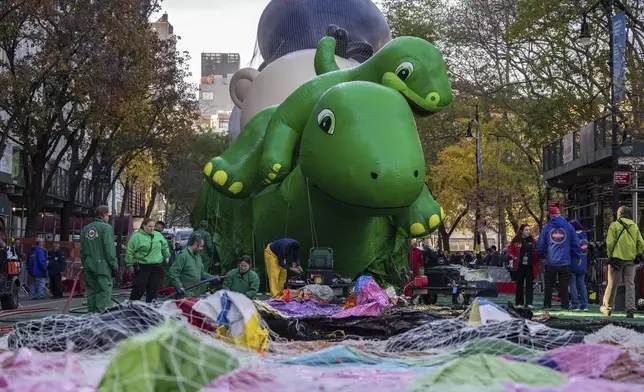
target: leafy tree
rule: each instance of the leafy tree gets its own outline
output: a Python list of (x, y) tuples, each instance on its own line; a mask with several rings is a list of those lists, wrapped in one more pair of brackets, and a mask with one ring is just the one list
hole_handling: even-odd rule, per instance
[(186, 129), (192, 118), (190, 90), (183, 80), (186, 75), (186, 61), (176, 52), (172, 43), (160, 41), (149, 28), (147, 17), (159, 7), (157, 1), (117, 0), (98, 2), (87, 0), (72, 0), (60, 3), (50, 0), (14, 2), (5, 10), (0, 28), (0, 47), (6, 54), (6, 61), (0, 61), (0, 108), (6, 120), (1, 123), (3, 138), (14, 137), (22, 143), (24, 152), (25, 196), (27, 207), (27, 233), (31, 232), (35, 218), (42, 209), (57, 169), (63, 162), (71, 165), (67, 192), (68, 200), (63, 210), (62, 231), (66, 232), (68, 217), (76, 197), (79, 184), (96, 154), (110, 163), (122, 162), (121, 172), (127, 166), (126, 162), (152, 146), (164, 146), (176, 139), (174, 135)]
[(431, 42), (435, 42), (439, 37), (441, 28), (439, 15), (441, 11), (442, 4), (442, 0), (385, 0), (381, 2), (381, 7), (385, 16), (388, 20), (393, 37), (408, 36), (419, 37)]
[(212, 158), (221, 154), (229, 145), (228, 135), (211, 132), (191, 135), (189, 141), (184, 145), (173, 146), (168, 157), (167, 170), (161, 179), (160, 191), (166, 199), (166, 220), (168, 224), (189, 223), (189, 218), (193, 211), (203, 179), (202, 171), (205, 164)]

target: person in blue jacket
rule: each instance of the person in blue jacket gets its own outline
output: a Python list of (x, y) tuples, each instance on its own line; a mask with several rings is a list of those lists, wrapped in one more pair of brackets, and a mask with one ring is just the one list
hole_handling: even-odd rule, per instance
[(561, 305), (563, 310), (568, 310), (569, 306), (569, 300), (568, 291), (570, 279), (570, 266), (572, 262), (577, 263), (582, 256), (580, 246), (579, 238), (572, 225), (560, 216), (560, 211), (558, 207), (553, 207), (548, 211), (551, 219), (543, 228), (540, 234), (537, 244), (537, 251), (540, 256), (546, 258), (545, 271), (544, 306), (544, 313), (548, 316), (551, 308), (553, 287), (557, 279), (559, 280), (559, 295), (561, 299)]
[(42, 248), (42, 239), (38, 238), (35, 245), (30, 249), (27, 262), (27, 268), (30, 278), (30, 286), (29, 299), (33, 300), (40, 299), (44, 299), (45, 282), (47, 277), (47, 259), (45, 251)]
[(65, 272), (67, 265), (66, 257), (64, 251), (60, 249), (60, 243), (54, 243), (54, 249), (48, 253), (48, 271), (50, 282), (50, 288), (53, 298), (63, 298), (62, 283), (62, 274)]
[(571, 306), (571, 310), (588, 312), (588, 296), (585, 282), (587, 270), (588, 248), (589, 242), (588, 244), (587, 234), (583, 231), (583, 227), (579, 221), (574, 220), (570, 222), (578, 235), (580, 243), (581, 257), (577, 263), (571, 262), (570, 268), (571, 272), (570, 286)]

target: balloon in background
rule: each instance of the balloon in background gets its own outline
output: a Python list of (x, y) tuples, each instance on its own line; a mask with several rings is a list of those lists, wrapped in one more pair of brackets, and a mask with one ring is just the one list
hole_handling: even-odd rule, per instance
[[(239, 132), (254, 115), (264, 108), (282, 103), (295, 89), (316, 76), (314, 66), (315, 50), (300, 50), (286, 55), (271, 63), (261, 72), (250, 68), (246, 68), (239, 71), (233, 76), (230, 86), (231, 97), (236, 107), (231, 115), (229, 125), (232, 141), (236, 138)], [(358, 65), (357, 61), (344, 59), (336, 56), (336, 62), (341, 69), (352, 68)], [(235, 120), (233, 116), (237, 107), (240, 114), (239, 123), (233, 125)]]
[(321, 38), (325, 36), (330, 25), (335, 25), (347, 31), (348, 39), (348, 57), (362, 63), (391, 39), (391, 32), (385, 17), (375, 4), (369, 0), (272, 0), (265, 8), (259, 21), (257, 38), (259, 50), (265, 62), (259, 68), (260, 72), (267, 65), (285, 55), (297, 51), (307, 49), (314, 49)]
[(229, 131), (228, 129), (229, 137), (231, 142), (235, 140), (239, 135), (241, 131), (241, 124), (240, 120), (241, 112), (240, 108), (235, 105), (231, 113), (229, 120)]

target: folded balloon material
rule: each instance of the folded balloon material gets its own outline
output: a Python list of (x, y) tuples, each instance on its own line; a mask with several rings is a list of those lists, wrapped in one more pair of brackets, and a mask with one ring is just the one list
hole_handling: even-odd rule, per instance
[(16, 352), (5, 352), (0, 355), (0, 389), (4, 392), (49, 392), (53, 390), (60, 392), (90, 392), (95, 391), (104, 371), (103, 367), (88, 366), (82, 362), (83, 358), (72, 353), (58, 354), (59, 355), (43, 354), (23, 347)]
[(364, 316), (379, 316), (382, 311), (391, 307), (391, 305), (388, 294), (379, 286), (371, 276), (361, 276), (357, 281), (354, 287), (354, 292), (356, 295), (356, 306), (344, 310), (330, 317), (337, 318)]
[(540, 366), (528, 363), (514, 362), (490, 355), (478, 354), (452, 361), (436, 372), (430, 372), (416, 379), (405, 391), (450, 392), (459, 392), (466, 390), (465, 386), (477, 386), (476, 390), (495, 391), (503, 391), (505, 383), (514, 382), (519, 382), (524, 385), (537, 386), (555, 386), (562, 385), (567, 381), (567, 377), (556, 371)]
[(165, 317), (149, 305), (138, 303), (128, 303), (116, 306), (99, 315), (95, 314), (89, 314), (79, 317), (64, 315), (52, 316), (37, 320), (25, 321), (16, 323), (8, 338), (8, 347), (13, 350), (25, 347), (35, 349), (41, 352), (53, 352), (72, 351), (76, 352), (93, 351), (101, 351), (113, 348), (121, 341), (133, 336), (141, 334), (165, 322)]
[(188, 392), (197, 392), (213, 380), (239, 367), (239, 361), (231, 354), (216, 344), (214, 340), (205, 340), (194, 334), (183, 324), (174, 320), (169, 321), (146, 334), (132, 338), (120, 344), (110, 362), (96, 392), (120, 391), (125, 392), (154, 391), (159, 392), (168, 392), (180, 390)]
[(522, 319), (514, 319), (470, 328), (466, 320), (458, 319), (448, 319), (433, 322), (389, 339), (385, 350), (389, 352), (418, 351), (430, 351), (439, 348), (453, 348), (458, 347), (474, 339), (494, 338), (509, 341), (525, 347), (543, 350), (548, 350), (583, 342), (584, 335), (577, 332), (558, 330)]
[(399, 311), (389, 310), (386, 315), (376, 317), (368, 316), (345, 318), (333, 318), (325, 317), (305, 318), (296, 320), (284, 318), (264, 308), (258, 308), (261, 315), (272, 331), (283, 338), (301, 341), (326, 340), (338, 340), (351, 338), (362, 339), (386, 339), (440, 319), (445, 318), (435, 313), (423, 311)]

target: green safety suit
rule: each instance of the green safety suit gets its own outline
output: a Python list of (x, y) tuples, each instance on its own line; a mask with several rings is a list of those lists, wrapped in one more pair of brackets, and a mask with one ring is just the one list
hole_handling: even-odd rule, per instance
[(210, 264), (211, 264), (214, 251), (214, 245), (212, 235), (205, 229), (201, 228), (194, 231), (192, 235), (199, 235), (203, 239), (204, 243), (204, 254), (201, 258), (203, 263), (204, 271), (210, 271)]
[(204, 285), (200, 285), (190, 289), (186, 288), (203, 280), (213, 278), (213, 276), (207, 273), (204, 268), (200, 255), (192, 252), (190, 248), (186, 248), (176, 259), (168, 271), (168, 277), (172, 286), (178, 288), (186, 289), (185, 297), (199, 297), (204, 291)]
[(101, 219), (96, 218), (95, 220), (83, 228), (80, 237), (80, 252), (81, 262), (83, 267), (86, 286), (86, 291), (88, 307), (88, 312), (93, 312), (100, 313), (113, 304), (111, 298), (113, 286), (113, 277), (118, 270), (113, 228)]
[(136, 264), (154, 264), (163, 263), (165, 259), (169, 259), (170, 253), (167, 241), (160, 232), (155, 231), (151, 234), (147, 234), (143, 230), (139, 230), (131, 236), (128, 242), (126, 252), (126, 264), (129, 266)]
[(225, 277), (223, 284), (223, 288), (234, 292), (245, 294), (248, 298), (253, 299), (255, 298), (259, 290), (259, 286), (260, 282), (259, 277), (254, 271), (250, 270), (242, 275), (238, 267), (228, 272)]

